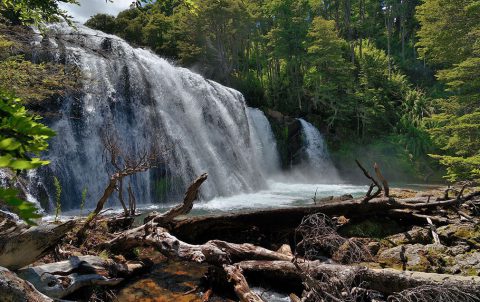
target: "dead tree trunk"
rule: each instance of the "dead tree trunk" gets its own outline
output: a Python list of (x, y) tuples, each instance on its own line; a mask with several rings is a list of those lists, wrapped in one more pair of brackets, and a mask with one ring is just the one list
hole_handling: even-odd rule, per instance
[(38, 291), (33, 285), (26, 281), (20, 278), (14, 273), (0, 266), (0, 300), (6, 302), (53, 302), (54, 300), (46, 296)]
[(112, 240), (99, 246), (102, 249), (108, 249), (116, 253), (124, 253), (130, 251), (135, 247), (150, 246), (155, 248), (164, 255), (175, 258), (195, 262), (205, 262), (216, 265), (229, 264), (248, 259), (279, 260), (291, 261), (292, 257), (260, 247), (245, 243), (243, 244), (236, 244), (218, 240), (212, 240), (200, 245), (189, 244), (178, 239), (154, 222), (150, 222), (144, 225), (123, 233)]
[(72, 257), (65, 261), (24, 268), (17, 272), (19, 277), (30, 282), (42, 293), (52, 298), (62, 298), (84, 287), (96, 285), (101, 285), (114, 286), (120, 283), (124, 277), (128, 276), (140, 271), (144, 268), (145, 264), (141, 262), (116, 263), (111, 260), (105, 260), (95, 256), (81, 256), (79, 257)]
[(14, 223), (9, 227), (5, 229), (1, 225), (0, 236), (0, 265), (9, 269), (15, 270), (32, 263), (44, 255), (49, 251), (64, 237), (66, 233), (73, 229), (75, 225), (75, 221), (69, 221), (59, 225), (51, 224), (32, 227), (28, 228)]
[(208, 175), (209, 174), (205, 173), (200, 176), (190, 185), (185, 194), (184, 198), (183, 203), (176, 206), (171, 209), (165, 213), (158, 215), (151, 215), (146, 217), (144, 221), (146, 223), (152, 220), (160, 225), (164, 226), (178, 216), (187, 214), (191, 211), (194, 202), (197, 198), (200, 187), (203, 183), (203, 182), (207, 180)]
[(302, 271), (308, 271), (310, 275), (317, 279), (321, 279), (324, 276), (330, 276), (334, 275), (338, 278), (346, 280), (353, 277), (357, 282), (357, 284), (363, 283), (367, 288), (389, 294), (400, 292), (407, 289), (426, 285), (449, 286), (453, 286), (461, 288), (468, 287), (473, 291), (480, 292), (480, 277), (476, 276), (472, 276), (468, 277), (464, 276), (430, 273), (407, 271), (403, 271), (392, 269), (373, 269), (364, 267), (322, 263), (318, 261), (297, 262), (301, 269), (299, 270), (294, 263), (285, 261), (246, 261), (235, 264), (247, 274), (258, 274), (269, 275), (269, 278), (279, 279), (288, 277), (294, 280), (302, 281)]
[(382, 183), (383, 187), (383, 192), (384, 192), (383, 196), (385, 197), (389, 197), (389, 185), (387, 181), (383, 175), (382, 174), (379, 166), (376, 162), (374, 165), (374, 169), (378, 178)]

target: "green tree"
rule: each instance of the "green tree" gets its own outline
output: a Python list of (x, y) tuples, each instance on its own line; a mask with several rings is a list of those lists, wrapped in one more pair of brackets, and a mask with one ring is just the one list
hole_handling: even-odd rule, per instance
[[(47, 140), (55, 134), (51, 129), (38, 122), (39, 117), (28, 113), (25, 107), (22, 105), (20, 100), (4, 92), (0, 91), (0, 168), (5, 168), (17, 171), (33, 169), (49, 163), (37, 157), (30, 157), (30, 154), (36, 154), (47, 149), (48, 145)], [(32, 219), (40, 216), (36, 213), (37, 210), (34, 205), (19, 198), (19, 192), (13, 188), (0, 188), (0, 200), (8, 205), (13, 207), (20, 217), (29, 223), (33, 223)]]
[(106, 14), (97, 14), (93, 16), (84, 24), (87, 26), (94, 29), (100, 30), (106, 33), (113, 34), (117, 33), (116, 26), (116, 20), (114, 16)]
[(335, 22), (331, 20), (326, 20), (320, 17), (315, 17), (308, 33), (307, 48), (309, 67), (305, 75), (305, 89), (311, 94), (313, 107), (319, 111), (325, 113), (329, 128), (334, 126), (338, 123), (348, 120), (352, 112), (352, 98), (350, 94), (353, 90), (353, 65), (344, 57), (345, 51), (348, 47), (347, 42), (338, 36), (335, 26)]
[(77, 0), (2, 0), (0, 3), (0, 14), (15, 25), (26, 24), (32, 24), (38, 26), (45, 22), (57, 21), (61, 19), (68, 21), (70, 20), (67, 12), (59, 8), (59, 3), (72, 3), (77, 4)]
[(431, 155), (447, 168), (447, 179), (454, 181), (462, 179), (480, 179), (480, 79), (480, 25), (478, 21), (480, 17), (480, 1), (470, 0), (455, 1), (451, 0), (426, 0), (416, 11), (421, 24), (418, 45), (424, 58), (440, 69), (437, 73), (437, 78), (447, 85), (448, 97), (436, 101), (437, 111), (428, 121), (429, 128), (433, 141), (445, 152)]

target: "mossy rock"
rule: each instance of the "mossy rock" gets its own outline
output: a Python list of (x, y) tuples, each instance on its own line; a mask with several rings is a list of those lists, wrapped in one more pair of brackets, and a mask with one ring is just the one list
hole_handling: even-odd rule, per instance
[(392, 220), (385, 218), (376, 218), (375, 220), (372, 219), (368, 219), (357, 222), (351, 221), (347, 224), (343, 226), (339, 229), (339, 233), (343, 236), (350, 237), (365, 237), (378, 239), (382, 239), (390, 235), (399, 233), (403, 231), (403, 228), (396, 222)]
[(461, 241), (465, 242), (473, 246), (480, 246), (480, 225), (476, 225), (469, 223), (465, 223), (463, 224), (452, 224), (444, 226), (438, 228), (437, 231), (441, 240), (447, 244), (451, 245), (456, 242)]
[(426, 272), (438, 272), (438, 267), (444, 267), (444, 263), (438, 263), (446, 257), (444, 254), (446, 247), (439, 245), (406, 244), (408, 245), (402, 245), (380, 251), (377, 257), (377, 262), (381, 264), (384, 267), (388, 267), (397, 269)]
[(409, 244), (417, 244), (415, 243), (424, 244), (428, 244), (432, 243), (432, 238), (429, 230), (425, 228), (414, 226), (411, 230), (389, 236), (381, 240), (382, 245), (388, 247), (392, 247), (400, 245)]

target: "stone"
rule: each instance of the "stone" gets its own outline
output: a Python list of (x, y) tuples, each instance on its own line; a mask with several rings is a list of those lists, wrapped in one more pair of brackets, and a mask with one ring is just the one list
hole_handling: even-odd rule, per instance
[(432, 242), (431, 232), (428, 229), (416, 226), (415, 226), (409, 231), (393, 235), (385, 238), (384, 241), (391, 245), (396, 246), (404, 244), (413, 244), (417, 243), (424, 244), (428, 244)]

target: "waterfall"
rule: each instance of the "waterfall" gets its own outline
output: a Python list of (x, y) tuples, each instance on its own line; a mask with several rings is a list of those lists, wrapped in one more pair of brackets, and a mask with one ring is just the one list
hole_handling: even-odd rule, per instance
[(256, 154), (256, 158), (261, 158), (260, 166), (260, 170), (265, 172), (267, 176), (271, 176), (280, 172), (280, 159), (277, 148), (277, 144), (270, 124), (264, 113), (260, 110), (255, 108), (248, 108), (248, 115), (250, 120), (250, 124), (254, 127), (251, 132), (254, 137), (252, 137), (252, 141), (256, 142), (254, 145), (254, 151)]
[(182, 195), (186, 185), (203, 172), (209, 172), (209, 177), (201, 190), (201, 197), (205, 199), (258, 190), (266, 187), (267, 174), (277, 168), (278, 162), (272, 133), (268, 133), (267, 120), (259, 110), (247, 108), (243, 96), (239, 92), (208, 80), (184, 68), (176, 67), (147, 50), (129, 46), (126, 42), (116, 37), (78, 25), (75, 30), (64, 24), (50, 25), (47, 37), (36, 44), (48, 44), (48, 48), (54, 48), (53, 57), (66, 62), (68, 66), (77, 66), (81, 71), (82, 88), (80, 92), (63, 97), (55, 115), (48, 118), (47, 122), (57, 133), (44, 157), (52, 162), (48, 167), (40, 169), (38, 174), (51, 202), (54, 195), (52, 176), (58, 177), (62, 186), (62, 207), (68, 210), (79, 206), (83, 188), (88, 190), (87, 206), (93, 206), (105, 189), (110, 171), (104, 159), (104, 149), (100, 134), (107, 124), (114, 128), (121, 141), (134, 153), (154, 145), (165, 151), (165, 162), (156, 168), (136, 175), (125, 182), (131, 182), (138, 201), (144, 203), (167, 201)]
[(339, 178), (336, 170), (330, 157), (324, 138), (318, 129), (310, 123), (300, 118), (299, 120), (302, 126), (302, 131), (304, 146), (304, 150), (306, 161), (302, 164), (303, 168), (309, 175), (321, 180), (338, 182)]

